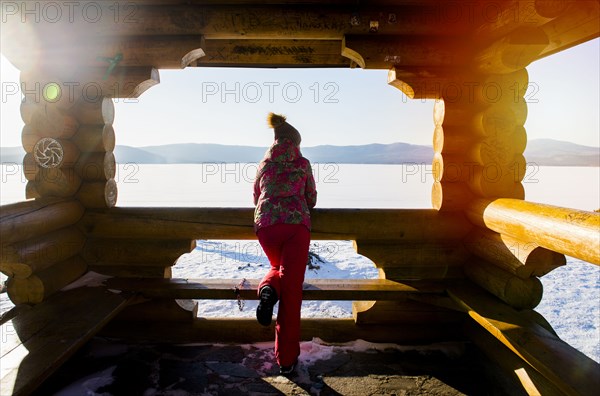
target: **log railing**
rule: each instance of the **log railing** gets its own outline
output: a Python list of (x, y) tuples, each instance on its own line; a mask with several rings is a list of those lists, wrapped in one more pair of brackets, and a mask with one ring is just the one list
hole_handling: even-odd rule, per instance
[(466, 211), (468, 218), (477, 225), (521, 241), (529, 241), (547, 249), (600, 265), (600, 213), (590, 212), (565, 208), (513, 199), (484, 200), (472, 200)]

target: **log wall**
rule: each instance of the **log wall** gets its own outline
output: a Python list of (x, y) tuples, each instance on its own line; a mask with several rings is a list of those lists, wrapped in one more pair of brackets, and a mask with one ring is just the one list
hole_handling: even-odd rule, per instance
[(1, 245), (0, 270), (9, 277), (7, 290), (10, 298), (15, 304), (29, 303), (33, 304), (41, 302), (47, 297), (78, 278), (87, 270), (87, 265), (80, 255), (85, 239), (84, 234), (75, 225), (83, 215), (85, 209), (81, 203), (74, 199), (51, 198), (47, 197), (29, 201), (2, 206), (0, 218), (0, 235)]

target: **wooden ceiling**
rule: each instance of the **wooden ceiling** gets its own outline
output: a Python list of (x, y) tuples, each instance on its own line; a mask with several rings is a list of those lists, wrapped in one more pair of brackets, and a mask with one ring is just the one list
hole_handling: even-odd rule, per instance
[(111, 59), (120, 67), (151, 67), (162, 69), (203, 66), (255, 67), (360, 67), (368, 69), (397, 69), (411, 71), (469, 68), (476, 71), (485, 71), (486, 64), (500, 56), (529, 62), (600, 36), (598, 0), (468, 0), (464, 1), (408, 0), (257, 1), (243, 0), (128, 0), (122, 1), (43, 2), (2, 2), (2, 53), (20, 69), (73, 69), (106, 67)]

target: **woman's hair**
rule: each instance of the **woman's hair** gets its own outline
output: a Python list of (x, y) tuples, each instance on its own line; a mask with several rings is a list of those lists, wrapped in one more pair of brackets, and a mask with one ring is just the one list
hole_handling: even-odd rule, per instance
[(282, 125), (286, 122), (286, 117), (283, 115), (276, 114), (272, 112), (270, 112), (267, 117), (267, 121), (270, 128), (274, 128), (278, 127)]

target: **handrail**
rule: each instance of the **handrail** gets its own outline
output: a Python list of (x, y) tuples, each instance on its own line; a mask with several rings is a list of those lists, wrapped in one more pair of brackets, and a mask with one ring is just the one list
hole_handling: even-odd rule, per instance
[(466, 209), (467, 218), (475, 224), (492, 230), (504, 235), (509, 235), (514, 238), (533, 242), (542, 247), (595, 264), (600, 266), (600, 213), (596, 213), (513, 199), (504, 198), (491, 200), (478, 199), (471, 202)]

